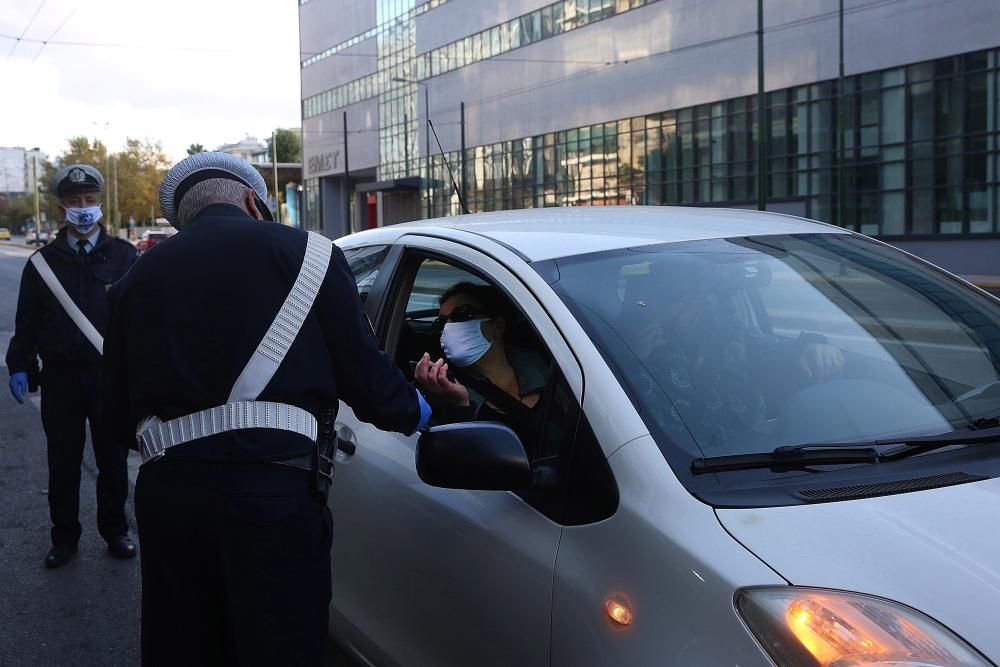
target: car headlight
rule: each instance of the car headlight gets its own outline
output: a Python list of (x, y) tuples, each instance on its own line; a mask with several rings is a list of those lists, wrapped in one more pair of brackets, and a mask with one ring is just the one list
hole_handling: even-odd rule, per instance
[(737, 594), (736, 605), (738, 612), (764, 649), (779, 667), (990, 667), (992, 663), (984, 659), (975, 649), (942, 625), (925, 615), (901, 604), (872, 596), (841, 591), (796, 587), (744, 589)]

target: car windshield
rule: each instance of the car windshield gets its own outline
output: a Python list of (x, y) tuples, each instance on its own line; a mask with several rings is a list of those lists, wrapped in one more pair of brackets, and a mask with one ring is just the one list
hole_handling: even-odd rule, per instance
[(610, 251), (558, 259), (548, 271), (552, 285), (600, 349), (675, 469), (688, 469), (694, 458), (770, 451), (779, 446), (807, 443), (867, 441), (890, 435), (941, 433), (970, 426), (976, 419), (1000, 415), (1000, 302), (903, 253), (859, 236), (828, 234), (717, 239)]

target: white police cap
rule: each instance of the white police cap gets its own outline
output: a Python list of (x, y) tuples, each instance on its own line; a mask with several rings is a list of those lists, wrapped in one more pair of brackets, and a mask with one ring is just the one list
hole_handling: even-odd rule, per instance
[(54, 177), (50, 185), (51, 192), (59, 197), (84, 192), (100, 191), (103, 187), (104, 179), (100, 172), (92, 166), (84, 164), (73, 164), (61, 168)]
[(204, 152), (191, 155), (178, 163), (168, 171), (160, 187), (159, 196), (161, 209), (166, 219), (176, 228), (176, 216), (184, 196), (194, 185), (207, 179), (222, 178), (236, 181), (252, 189), (255, 194), (258, 208), (266, 220), (273, 220), (271, 212), (266, 204), (267, 196), (267, 189), (265, 181), (258, 171), (247, 162), (235, 156), (220, 152)]

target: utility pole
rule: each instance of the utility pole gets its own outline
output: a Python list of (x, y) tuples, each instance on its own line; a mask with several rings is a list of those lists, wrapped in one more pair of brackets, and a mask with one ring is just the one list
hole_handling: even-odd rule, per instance
[(350, 234), (353, 230), (353, 226), (350, 215), (350, 198), (349, 189), (350, 185), (349, 172), (348, 139), (347, 114), (344, 110), (343, 117), (344, 155), (344, 172), (343, 189), (345, 233)]
[(405, 159), (404, 157), (406, 174), (408, 177), (410, 173), (409, 140), (409, 123), (408, 114), (404, 112), (404, 151)]
[(272, 130), (272, 157), (273, 175), (276, 215), (277, 222), (281, 225), (281, 211), (278, 190), (277, 146), (276, 137), (276, 130)]
[(757, 23), (757, 61), (758, 77), (757, 100), (757, 123), (758, 127), (757, 146), (757, 179), (758, 183), (757, 204), (758, 210), (762, 211), (766, 210), (768, 171), (766, 165), (767, 156), (766, 143), (766, 115), (764, 59), (764, 23), (763, 0), (758, 0)]
[(844, 5), (843, 0), (839, 0), (839, 63), (837, 89), (838, 136), (837, 141), (837, 206), (836, 221), (837, 225), (843, 227), (845, 222), (844, 210), (846, 205), (846, 189), (844, 163), (846, 157), (845, 148), (845, 132), (844, 93), (845, 80), (844, 75)]
[(429, 95), (429, 86), (424, 82), (425, 120), (425, 154), (427, 187), (426, 214), (427, 219), (432, 218), (431, 183), (431, 164), (430, 141)]
[(460, 160), (461, 178), (460, 182), (461, 186), (461, 200), (465, 209), (461, 213), (467, 213), (468, 211), (464, 204), (467, 200), (467, 194), (466, 159), (466, 142), (465, 109), (464, 100), (460, 104), (460, 121), (461, 137), (460, 144), (461, 156)]
[[(106, 180), (107, 186), (108, 212), (108, 225), (112, 224), (114, 212), (113, 207), (113, 192), (112, 185), (110, 180)], [(111, 157), (106, 144), (105, 147), (105, 170), (102, 175), (107, 179), (111, 179)]]
[(112, 158), (112, 166), (114, 185), (113, 201), (114, 213), (112, 221), (114, 226), (113, 229), (115, 236), (120, 228), (119, 188), (117, 172), (117, 158)]
[(37, 175), (37, 156), (33, 156), (32, 163), (32, 167), (34, 186), (34, 219), (35, 223), (36, 239), (40, 238), (38, 234), (40, 230), (40, 213), (39, 190), (39, 185)]

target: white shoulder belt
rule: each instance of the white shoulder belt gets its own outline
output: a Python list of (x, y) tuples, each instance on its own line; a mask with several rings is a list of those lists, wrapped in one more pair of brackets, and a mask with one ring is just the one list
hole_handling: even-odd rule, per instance
[(42, 279), (71, 319), (97, 350), (99, 354), (103, 355), (103, 337), (74, 302), (56, 276), (40, 251), (33, 254), (29, 260), (34, 266)]
[(318, 426), (315, 417), (305, 410), (291, 405), (256, 400), (276, 372), (296, 337), (313, 304), (326, 275), (332, 255), (332, 241), (310, 231), (303, 262), (296, 280), (273, 322), (235, 383), (226, 404), (164, 422), (152, 415), (140, 424), (137, 435), (144, 463), (163, 454), (168, 448), (194, 440), (229, 431), (258, 428), (275, 429), (301, 434), (315, 441), (318, 435)]

